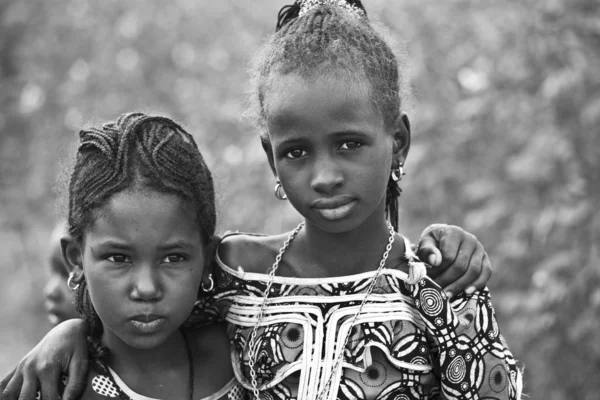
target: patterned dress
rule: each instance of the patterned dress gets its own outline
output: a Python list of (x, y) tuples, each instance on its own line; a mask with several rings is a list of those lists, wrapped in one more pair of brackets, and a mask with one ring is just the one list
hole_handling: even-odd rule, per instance
[[(78, 398), (82, 400), (160, 400), (154, 398), (148, 397), (135, 392), (126, 385), (113, 369), (108, 368), (106, 372), (95, 364), (91, 362), (86, 379), (86, 385), (83, 394)], [(211, 395), (199, 400), (244, 400), (248, 398), (246, 392), (234, 377), (221, 389)], [(63, 391), (66, 385), (67, 377), (63, 376), (59, 388), (59, 393)], [(37, 392), (36, 400), (41, 400), (41, 393)]]
[[(521, 374), (500, 332), (487, 288), (469, 295), (461, 294), (450, 301), (440, 287), (426, 276), (411, 284), (407, 283), (409, 275), (397, 269), (383, 269), (368, 300), (354, 325), (349, 326), (376, 271), (348, 276), (322, 279), (275, 277), (255, 343), (257, 380), (262, 400), (323, 399), (388, 399), (400, 400), (423, 399), (520, 399)], [(269, 277), (265, 274), (244, 273), (242, 268), (234, 269), (224, 264), (217, 256), (217, 290), (214, 297), (202, 303), (197, 313), (219, 315), (228, 322), (234, 371), (239, 382), (251, 392), (252, 387), (248, 361), (249, 338), (255, 324)], [(405, 257), (410, 269), (424, 267), (405, 239), (407, 251)], [(334, 368), (349, 329), (351, 334), (345, 348), (341, 368)], [(331, 383), (329, 390), (325, 390), (330, 377)]]

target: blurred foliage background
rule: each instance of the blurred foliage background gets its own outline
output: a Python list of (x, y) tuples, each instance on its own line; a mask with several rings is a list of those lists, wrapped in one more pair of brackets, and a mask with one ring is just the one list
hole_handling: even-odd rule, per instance
[[(496, 267), (490, 285), (503, 331), (513, 351), (525, 368), (525, 390), (532, 399), (600, 399), (600, 213), (600, 3), (596, 0), (506, 0), (501, 2), (457, 0), (364, 0), (370, 17), (382, 21), (409, 59), (407, 73), (413, 92), (405, 110), (412, 116), (413, 142), (403, 182), (401, 230), (415, 241), (427, 223), (442, 222), (456, 224), (479, 236)], [(194, 134), (218, 182), (221, 231), (227, 229), (276, 233), (294, 226), (298, 217), (289, 205), (272, 197), (273, 179), (253, 128), (241, 117), (245, 108), (248, 60), (275, 25), (277, 11), (286, 1), (112, 0), (3, 0), (0, 4), (0, 237), (3, 259), (0, 269), (0, 375), (5, 373), (49, 330), (42, 305), (48, 235), (58, 217), (56, 181), (80, 127), (107, 121), (128, 110), (165, 113), (182, 122)]]

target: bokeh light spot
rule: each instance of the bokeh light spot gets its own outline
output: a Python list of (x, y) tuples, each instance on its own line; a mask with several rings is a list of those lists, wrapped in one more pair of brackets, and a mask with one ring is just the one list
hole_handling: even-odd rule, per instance
[(140, 58), (138, 52), (131, 48), (126, 48), (119, 51), (116, 58), (116, 61), (119, 68), (125, 71), (132, 71), (138, 66)]
[(79, 82), (83, 82), (87, 80), (90, 74), (90, 70), (87, 62), (83, 59), (79, 59), (74, 62), (69, 71), (69, 76), (71, 80)]
[(23, 88), (21, 93), (20, 100), (20, 111), (25, 114), (33, 112), (40, 108), (45, 102), (46, 97), (45, 92), (41, 86), (37, 84), (32, 82), (28, 82)]

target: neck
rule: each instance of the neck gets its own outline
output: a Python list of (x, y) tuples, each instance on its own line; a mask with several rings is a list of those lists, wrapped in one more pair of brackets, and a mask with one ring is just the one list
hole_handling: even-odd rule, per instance
[[(322, 270), (322, 274), (330, 277), (356, 274), (377, 269), (388, 242), (390, 234), (386, 221), (382, 213), (380, 218), (370, 218), (360, 226), (350, 231), (338, 233), (332, 233), (324, 231), (307, 220), (305, 228), (299, 235), (299, 245), (304, 246), (303, 253), (309, 256), (307, 261), (317, 269)], [(394, 246), (398, 246), (397, 241)]]
[(170, 369), (183, 367), (188, 368), (188, 355), (182, 331), (176, 330), (169, 338), (162, 343), (154, 347), (146, 349), (142, 349), (131, 347), (117, 336), (113, 334), (105, 327), (105, 333), (103, 337), (103, 343), (110, 351), (108, 365), (122, 377), (132, 374), (150, 374)]

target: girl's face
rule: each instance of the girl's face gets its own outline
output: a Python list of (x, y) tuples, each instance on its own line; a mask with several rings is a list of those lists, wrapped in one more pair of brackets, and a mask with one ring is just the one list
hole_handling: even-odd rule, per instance
[(385, 197), (388, 180), (391, 172), (394, 143), (393, 135), (385, 131), (383, 118), (372, 103), (366, 84), (355, 83), (351, 85), (334, 78), (321, 78), (306, 80), (297, 76), (286, 76), (268, 91), (265, 103), (268, 119), (268, 132), (273, 151), (273, 160), (275, 171), (290, 202), (307, 220), (325, 231), (334, 232), (351, 231), (369, 220), (384, 222)]
[(85, 234), (82, 260), (84, 273), (93, 305), (105, 328), (103, 340), (109, 346), (119, 340), (134, 348), (143, 349), (152, 348), (166, 341), (186, 320), (195, 304), (204, 266), (204, 250), (199, 229), (191, 211), (179, 197), (155, 192), (145, 192), (126, 190), (113, 196), (101, 210)]
[(45, 297), (45, 307), (47, 311), (48, 319), (53, 326), (65, 320), (79, 317), (73, 302), (73, 292), (67, 287), (68, 272), (62, 256), (60, 244), (60, 236), (53, 234), (51, 244), (51, 253), (48, 261), (49, 273), (49, 277), (43, 290)]

